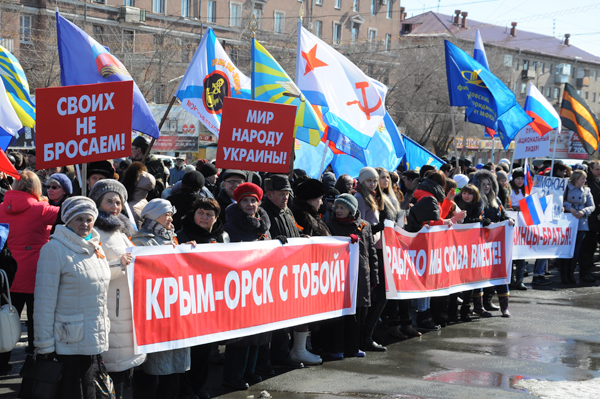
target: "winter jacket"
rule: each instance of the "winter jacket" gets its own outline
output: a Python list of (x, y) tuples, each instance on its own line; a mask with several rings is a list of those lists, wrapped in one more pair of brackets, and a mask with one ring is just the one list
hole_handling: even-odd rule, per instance
[[(135, 188), (128, 190), (129, 199), (127, 203), (133, 215), (133, 217), (138, 228), (141, 228), (142, 221), (141, 212), (148, 202), (147, 197), (150, 191), (152, 191), (155, 186), (155, 178), (146, 172), (140, 170), (139, 175), (135, 184)], [(123, 185), (126, 185), (125, 181)]]
[(466, 216), (462, 223), (483, 223), (483, 216), (485, 205), (482, 199), (477, 203), (472, 202), (467, 204), (462, 198), (462, 192), (461, 195), (456, 196), (455, 201), (458, 207), (462, 210), (466, 211)]
[(595, 210), (594, 200), (592, 196), (590, 188), (586, 187), (582, 187), (580, 188), (576, 187), (570, 183), (568, 183), (564, 195), (564, 199), (563, 206), (566, 212), (570, 212), (572, 208), (578, 211), (583, 211), (585, 214), (579, 221), (578, 231), (588, 231), (589, 229), (588, 221), (589, 217)]
[(300, 237), (301, 233), (297, 227), (292, 211), (287, 207), (283, 209), (280, 208), (273, 203), (266, 197), (262, 200), (261, 208), (265, 210), (271, 223), (270, 232), (271, 237), (276, 237), (282, 235), (289, 238)]
[(166, 199), (174, 206), (177, 211), (173, 216), (173, 220), (174, 230), (177, 231), (182, 228), (181, 221), (182, 217), (192, 208), (192, 204), (200, 197), (197, 191), (194, 191), (188, 188), (183, 188), (179, 193), (171, 195)]
[(327, 236), (331, 235), (327, 226), (320, 218), (318, 212), (314, 207), (304, 200), (296, 199), (292, 208), (293, 215), (297, 224), (302, 228), (301, 232), (306, 235), (313, 236)]
[(109, 339), (109, 350), (102, 355), (108, 372), (118, 372), (127, 370), (142, 364), (146, 358), (145, 354), (134, 354), (132, 311), (130, 295), (126, 273), (121, 266), (120, 259), (127, 249), (134, 246), (128, 238), (135, 233), (128, 218), (122, 214), (117, 217), (101, 212), (93, 227), (99, 234), (103, 249), (110, 267), (111, 277), (108, 294), (108, 314), (111, 324)]
[(230, 238), (227, 232), (224, 232), (222, 220), (218, 218), (213, 226), (212, 231), (208, 231), (195, 223), (193, 213), (188, 213), (182, 220), (182, 229), (177, 232), (178, 240), (183, 243), (194, 240), (197, 244), (218, 243), (225, 243), (230, 242)]
[(34, 344), (41, 354), (56, 352), (60, 355), (96, 355), (108, 350), (110, 323), (107, 306), (107, 296), (110, 279), (110, 270), (100, 243), (100, 237), (96, 230), (92, 230), (92, 238), (87, 241), (63, 225), (59, 225), (47, 244), (41, 250), (36, 276), (34, 298)]
[(495, 198), (498, 205), (496, 208), (490, 205), (484, 207), (483, 219), (489, 219), (491, 223), (496, 223), (504, 221), (510, 219), (503, 206), (499, 197)]
[(374, 243), (373, 237), (370, 224), (364, 220), (360, 218), (360, 211), (357, 212), (354, 220), (348, 221), (339, 221), (334, 214), (327, 224), (330, 231), (333, 236), (339, 236), (348, 237), (352, 234), (356, 234), (359, 238), (359, 264), (357, 292), (357, 301), (356, 306), (363, 307), (369, 307), (371, 304), (371, 287), (383, 282), (378, 279), (378, 258)]
[(34, 293), (36, 273), (40, 250), (49, 240), (51, 228), (56, 221), (59, 213), (59, 208), (51, 205), (45, 201), (38, 201), (33, 195), (21, 191), (11, 190), (6, 193), (4, 202), (0, 206), (0, 222), (9, 224), (8, 246), (19, 266), (10, 292)]
[(442, 187), (436, 182), (429, 178), (422, 181), (417, 187), (414, 193), (414, 197), (417, 201), (415, 205), (410, 209), (407, 219), (407, 223), (405, 229), (410, 232), (418, 232), (425, 224), (434, 225), (442, 225), (443, 221), (441, 218), (441, 209), (440, 204), (444, 202), (445, 196)]
[(600, 231), (600, 179), (596, 179), (590, 172), (587, 179), (587, 185), (591, 193), (596, 207), (594, 211), (588, 216), (589, 231)]
[(169, 169), (169, 185), (173, 185), (178, 182), (182, 179), (186, 172), (185, 170), (185, 166), (181, 166), (181, 168), (178, 168), (178, 166), (172, 167), (174, 168)]
[(227, 221), (226, 210), (228, 206), (235, 202), (232, 198), (231, 199), (223, 187), (221, 188), (218, 195), (217, 195), (215, 199), (216, 199), (220, 207), (221, 211), (219, 217), (225, 224)]
[(271, 239), (270, 231), (271, 223), (269, 217), (264, 209), (258, 207), (258, 218), (244, 213), (236, 204), (232, 204), (227, 209), (227, 221), (223, 227), (230, 237), (231, 242), (248, 242), (260, 240), (266, 240)]
[[(143, 364), (143, 370), (146, 374), (153, 375), (168, 375), (178, 373), (184, 373), (191, 368), (191, 357), (190, 348), (182, 348), (152, 353), (148, 354), (146, 360)], [(134, 245), (139, 246), (172, 245), (173, 241), (165, 239), (154, 234), (150, 231), (143, 228), (131, 238)]]

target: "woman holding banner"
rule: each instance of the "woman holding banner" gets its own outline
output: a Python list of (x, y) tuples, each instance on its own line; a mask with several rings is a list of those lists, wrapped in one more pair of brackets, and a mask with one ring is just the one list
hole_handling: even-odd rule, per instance
[[(525, 175), (523, 169), (519, 168), (514, 170), (512, 176), (512, 180), (510, 183), (511, 189), (510, 202), (511, 200), (512, 209), (516, 211), (521, 211), (518, 204), (521, 199), (525, 198)], [(527, 290), (527, 287), (523, 284), (523, 280), (525, 271), (525, 260), (514, 260), (515, 269), (510, 287), (517, 290)]]
[(560, 264), (561, 282), (564, 284), (576, 284), (574, 273), (579, 258), (579, 254), (584, 237), (589, 229), (588, 218), (595, 210), (595, 204), (590, 189), (585, 186), (587, 176), (586, 172), (579, 170), (575, 170), (570, 177), (564, 195), (564, 200), (563, 205), (565, 212), (570, 213), (579, 220), (578, 229), (573, 258), (569, 259), (561, 259)]

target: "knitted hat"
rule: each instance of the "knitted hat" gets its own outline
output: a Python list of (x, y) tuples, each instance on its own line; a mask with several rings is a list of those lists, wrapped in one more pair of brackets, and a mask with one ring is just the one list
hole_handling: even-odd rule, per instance
[(356, 213), (358, 209), (358, 202), (356, 198), (350, 194), (346, 193), (345, 194), (341, 194), (337, 199), (335, 199), (334, 205), (340, 204), (344, 206), (350, 210), (350, 216), (354, 216)]
[(458, 174), (453, 177), (453, 180), (457, 183), (457, 187), (458, 189), (462, 189), (464, 186), (468, 184), (469, 180), (469, 179), (466, 175), (462, 174)]
[(335, 200), (340, 194), (340, 193), (337, 189), (333, 188), (328, 191), (327, 192), (325, 199), (328, 201), (335, 201)]
[(72, 194), (73, 190), (72, 189), (72, 183), (68, 176), (62, 173), (55, 173), (50, 176), (50, 177), (46, 184), (47, 187), (50, 184), (52, 180), (56, 181), (68, 195)]
[(497, 171), (496, 173), (496, 177), (498, 181), (503, 179), (507, 180), (508, 178), (508, 174), (506, 172), (502, 171)]
[(205, 178), (199, 171), (193, 170), (185, 173), (182, 179), (182, 185), (186, 187), (198, 190), (203, 188), (205, 184)]
[(203, 163), (197, 170), (206, 178), (210, 177), (217, 174), (217, 168), (213, 165), (209, 163)]
[(512, 179), (514, 180), (518, 178), (524, 178), (525, 176), (524, 172), (522, 168), (516, 168), (518, 169), (514, 169), (512, 175)]
[(295, 197), (301, 200), (308, 200), (315, 199), (324, 195), (325, 191), (324, 185), (319, 180), (313, 179), (308, 180), (304, 181), (297, 186), (295, 190)]
[(176, 210), (169, 201), (165, 200), (166, 199), (155, 198), (148, 203), (143, 209), (141, 214), (142, 218), (146, 219), (155, 220), (164, 214), (170, 212), (175, 215)]
[(240, 185), (234, 190), (234, 201), (239, 202), (244, 198), (250, 196), (255, 197), (260, 202), (263, 196), (263, 191), (260, 187), (255, 184), (247, 182)]
[(376, 170), (372, 167), (365, 167), (360, 170), (359, 177), (358, 179), (361, 184), (366, 180), (370, 178), (374, 178), (379, 179), (379, 175)]
[(76, 196), (66, 199), (64, 202), (61, 209), (61, 217), (66, 226), (77, 216), (81, 214), (87, 214), (92, 216), (95, 222), (98, 215), (98, 211), (96, 205), (92, 199), (86, 197), (80, 196)]
[(508, 165), (509, 167), (510, 165), (510, 161), (508, 159), (504, 158), (500, 160), (499, 163), (499, 164), (504, 163)]
[(89, 193), (89, 197), (99, 206), (103, 196), (107, 193), (112, 192), (116, 193), (119, 195), (122, 202), (127, 202), (128, 198), (127, 191), (124, 185), (116, 180), (110, 179), (105, 179), (97, 182)]

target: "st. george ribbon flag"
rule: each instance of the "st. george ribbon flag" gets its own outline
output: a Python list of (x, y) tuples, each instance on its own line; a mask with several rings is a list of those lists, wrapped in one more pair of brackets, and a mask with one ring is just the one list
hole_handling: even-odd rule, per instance
[(194, 55), (176, 92), (176, 96), (181, 100), (182, 108), (198, 119), (214, 134), (218, 136), (220, 130), (223, 99), (227, 97), (246, 99), (251, 99), (251, 80), (239, 70), (233, 63), (227, 53), (217, 39), (212, 28), (208, 28)]
[(296, 84), (312, 105), (323, 106), (323, 113), (324, 121), (329, 127), (328, 137), (332, 140), (334, 135), (339, 132), (338, 136), (343, 135), (360, 148), (366, 148), (385, 115), (385, 102), (369, 77), (364, 74), (359, 68), (333, 48), (308, 31), (299, 24), (296, 71)]
[(467, 106), (466, 117), (470, 122), (478, 124), (494, 129), (498, 134), (505, 149), (509, 146), (512, 140), (520, 130), (532, 121), (522, 108), (517, 102), (514, 93), (507, 88), (505, 84), (482, 65), (459, 48), (448, 41), (445, 41), (447, 82), (451, 106)]
[[(68, 86), (133, 80), (131, 76), (123, 64), (103, 46), (78, 27), (63, 17), (57, 11), (56, 15), (57, 31), (57, 39), (61, 72), (61, 86)], [(133, 91), (132, 130), (143, 133), (156, 139), (160, 136), (157, 124), (149, 108), (143, 95), (134, 81)]]

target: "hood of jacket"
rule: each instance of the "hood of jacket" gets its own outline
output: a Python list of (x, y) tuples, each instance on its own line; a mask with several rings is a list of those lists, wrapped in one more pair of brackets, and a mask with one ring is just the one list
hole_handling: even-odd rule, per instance
[(54, 239), (62, 243), (67, 248), (75, 253), (84, 254), (92, 254), (97, 250), (102, 252), (100, 244), (100, 235), (96, 230), (92, 229), (92, 238), (87, 241), (64, 225), (57, 225), (56, 228), (55, 233), (50, 236), (50, 240)]
[[(414, 197), (418, 200), (421, 198), (417, 198), (417, 192), (420, 190), (427, 192), (433, 195), (437, 200), (441, 204), (445, 198), (445, 195), (442, 187), (436, 182), (428, 178), (419, 183), (415, 191)], [(424, 196), (423, 194), (420, 195)]]
[(485, 169), (481, 169), (476, 172), (470, 179), (469, 183), (474, 185), (479, 189), (482, 196), (483, 194), (481, 188), (481, 184), (482, 180), (487, 179), (491, 182), (492, 188), (494, 192), (494, 196), (498, 195), (499, 191), (499, 187), (496, 176), (492, 172)]
[(39, 201), (31, 194), (24, 192), (16, 190), (10, 190), (6, 192), (2, 205), (4, 208), (6, 213), (14, 215), (20, 214), (26, 211)]

